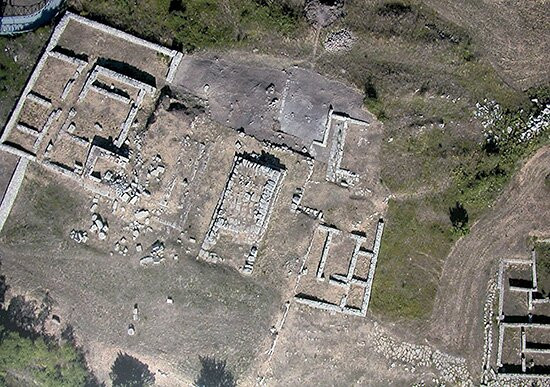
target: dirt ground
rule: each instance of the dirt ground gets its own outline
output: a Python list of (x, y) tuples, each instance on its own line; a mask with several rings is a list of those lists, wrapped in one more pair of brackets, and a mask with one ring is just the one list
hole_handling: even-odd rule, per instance
[(17, 157), (7, 153), (3, 152), (0, 155), (0, 203), (2, 201), (10, 181), (14, 171), (17, 165), (18, 159)]
[(550, 81), (548, 70), (550, 63), (547, 53), (550, 48), (550, 3), (546, 1), (525, 1), (519, 0), (497, 1), (491, 0), (473, 1), (429, 0), (425, 1), (444, 18), (468, 28), (473, 34), (475, 38), (483, 42), (484, 47), (490, 55), (490, 61), (509, 82), (520, 88), (524, 89)]
[(469, 359), (473, 370), (479, 369), (482, 344), (482, 325), (483, 307), (488, 280), (495, 272), (501, 258), (525, 258), (529, 253), (529, 236), (543, 237), (550, 234), (550, 203), (545, 185), (545, 179), (550, 172), (550, 147), (546, 146), (529, 159), (497, 202), (492, 206), (492, 210), (478, 222), (472, 226), (470, 234), (459, 241), (446, 260), (430, 325), (430, 331), (433, 342), (439, 342), (450, 351), (461, 354)]

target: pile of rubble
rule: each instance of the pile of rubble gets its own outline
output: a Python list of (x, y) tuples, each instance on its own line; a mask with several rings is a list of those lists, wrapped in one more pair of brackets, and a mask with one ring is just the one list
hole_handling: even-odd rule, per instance
[(129, 179), (123, 172), (116, 173), (112, 171), (107, 171), (104, 175), (102, 181), (113, 189), (118, 197), (120, 197), (122, 201), (130, 204), (135, 205), (142, 194), (148, 194), (146, 187), (140, 184), (135, 177), (131, 182)]
[(351, 31), (344, 29), (338, 31), (332, 32), (327, 36), (324, 42), (324, 47), (326, 51), (331, 52), (340, 52), (347, 51), (351, 49), (356, 40), (355, 35)]
[(69, 237), (77, 243), (86, 243), (88, 239), (88, 235), (86, 231), (80, 230), (75, 230), (73, 229), (70, 233)]
[(90, 227), (90, 232), (95, 233), (97, 233), (99, 239), (102, 240), (106, 239), (108, 230), (108, 225), (106, 221), (97, 213), (93, 213), (92, 218), (92, 224)]
[(160, 177), (165, 171), (165, 167), (162, 163), (162, 161), (161, 156), (157, 154), (154, 158), (152, 162), (149, 166), (147, 173), (147, 179), (154, 178), (158, 180)]
[(529, 141), (538, 135), (546, 131), (550, 128), (550, 105), (542, 103), (537, 99), (531, 100), (534, 111), (526, 118), (523, 111), (512, 115), (506, 114), (502, 108), (497, 102), (485, 100), (481, 103), (476, 103), (476, 109), (473, 113), (475, 117), (479, 119), (485, 130), (484, 133), (487, 143), (492, 142), (496, 144), (506, 143), (508, 141), (512, 141), (518, 143), (524, 143)]
[(121, 237), (119, 241), (116, 242), (113, 249), (121, 255), (126, 256), (128, 252), (128, 248), (126, 244), (127, 241), (125, 237)]
[(143, 266), (157, 265), (164, 261), (164, 254), (165, 246), (163, 242), (156, 240), (151, 247), (151, 251), (150, 255), (148, 255), (140, 259), (140, 265)]

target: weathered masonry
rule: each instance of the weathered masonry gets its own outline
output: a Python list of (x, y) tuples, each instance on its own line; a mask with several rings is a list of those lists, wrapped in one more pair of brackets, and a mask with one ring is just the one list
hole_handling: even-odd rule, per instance
[[(321, 252), (315, 273), (315, 280), (320, 285), (326, 281), (330, 286), (340, 289), (342, 292), (324, 292), (323, 294), (334, 297), (337, 293), (340, 298), (338, 302), (329, 301), (318, 295), (300, 292), (295, 297), (296, 302), (312, 307), (333, 312), (362, 316), (366, 316), (370, 299), (372, 286), (378, 258), (384, 226), (383, 220), (379, 220), (376, 230), (372, 249), (365, 249), (361, 246), (368, 240), (365, 236), (353, 233), (345, 233), (333, 227), (321, 224), (318, 228), (318, 232), (323, 236)], [(333, 246), (335, 238), (344, 238), (352, 241), (352, 252), (348, 264), (346, 273), (334, 273), (329, 275), (327, 280), (326, 268), (332, 251), (333, 259), (343, 260), (342, 252)], [(359, 298), (359, 305), (348, 305), (354, 288), (362, 293)], [(316, 257), (311, 257), (311, 249), (307, 258), (316, 259)], [(363, 270), (357, 269), (360, 264)]]
[[(28, 160), (37, 162), (54, 172), (78, 181), (81, 185), (101, 195), (115, 197), (117, 193), (104, 180), (113, 170), (128, 163), (127, 139), (129, 132), (136, 122), (136, 118), (145, 103), (150, 103), (155, 99), (159, 84), (171, 83), (182, 54), (68, 12), (56, 27), (46, 48), (27, 84), (0, 138), (0, 149)], [(143, 55), (146, 61), (128, 59), (128, 63), (117, 47)], [(84, 34), (84, 39), (78, 39), (78, 34)]]
[(212, 262), (216, 262), (224, 259), (213, 249), (223, 234), (229, 234), (235, 242), (247, 246), (247, 252), (242, 269), (243, 273), (248, 274), (252, 272), (258, 252), (259, 244), (267, 227), (274, 202), (275, 202), (281, 182), (285, 175), (285, 169), (279, 162), (265, 155), (249, 154), (235, 155), (232, 169), (211, 221), (209, 229), (202, 244), (199, 257)]

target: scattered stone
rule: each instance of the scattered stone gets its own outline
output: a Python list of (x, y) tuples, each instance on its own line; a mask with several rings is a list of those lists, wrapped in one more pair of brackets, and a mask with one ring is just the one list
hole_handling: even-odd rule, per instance
[(73, 229), (70, 233), (70, 238), (76, 242), (77, 243), (86, 243), (88, 239), (88, 235), (86, 231), (79, 230), (75, 230)]
[(167, 297), (166, 302), (168, 304), (173, 304), (174, 302), (172, 297)]
[(336, 31), (329, 34), (325, 40), (324, 45), (325, 50), (329, 52), (338, 52), (347, 51), (351, 49), (356, 40), (355, 35), (350, 31), (345, 29), (341, 29), (343, 30)]
[(57, 325), (60, 325), (61, 321), (60, 322), (60, 317), (58, 315), (54, 314), (52, 316), (52, 322)]
[(158, 240), (156, 241), (155, 241), (151, 247), (151, 255), (159, 257), (163, 257), (165, 248), (164, 243)]

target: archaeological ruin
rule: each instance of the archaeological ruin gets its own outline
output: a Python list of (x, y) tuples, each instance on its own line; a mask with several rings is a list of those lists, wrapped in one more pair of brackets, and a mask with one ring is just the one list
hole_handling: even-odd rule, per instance
[(498, 273), (498, 306), (496, 327), (498, 332), (496, 358), (496, 367), (497, 377), (504, 381), (543, 383), (550, 379), (550, 298), (541, 293), (537, 276), (537, 256), (534, 249), (529, 259), (503, 259), (500, 263)]

